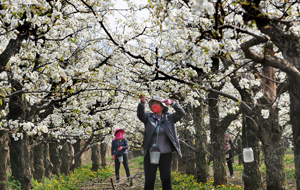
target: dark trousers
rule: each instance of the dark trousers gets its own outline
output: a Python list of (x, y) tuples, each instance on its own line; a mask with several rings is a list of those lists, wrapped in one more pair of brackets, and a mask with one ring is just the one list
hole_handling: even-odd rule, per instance
[(232, 164), (233, 158), (233, 153), (229, 153), (229, 158), (226, 158), (227, 163), (231, 177), (233, 174), (233, 168)]
[(144, 165), (145, 183), (144, 190), (154, 190), (154, 185), (156, 177), (157, 167), (159, 168), (160, 173), (160, 177), (162, 184), (162, 189), (165, 190), (172, 190), (171, 172), (172, 160), (172, 153), (161, 154), (160, 157), (159, 164), (151, 164), (150, 161), (150, 155), (149, 150), (144, 158)]
[[(123, 163), (126, 173), (127, 177), (130, 177), (130, 172), (128, 162), (127, 154), (124, 154), (123, 157)], [(120, 163), (117, 156), (116, 155), (115, 162), (115, 171), (116, 179), (118, 180), (120, 179), (119, 175)]]

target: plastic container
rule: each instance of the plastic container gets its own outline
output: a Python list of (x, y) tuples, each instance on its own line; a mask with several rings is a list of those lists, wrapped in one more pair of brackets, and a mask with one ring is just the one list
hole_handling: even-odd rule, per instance
[(123, 161), (123, 155), (119, 156), (118, 155), (118, 159), (121, 164)]
[(245, 163), (249, 163), (254, 161), (254, 157), (252, 148), (244, 148), (243, 151), (243, 158)]
[(156, 151), (152, 151), (154, 152), (150, 152), (150, 163), (153, 164), (158, 164), (159, 162), (160, 156), (160, 152)]

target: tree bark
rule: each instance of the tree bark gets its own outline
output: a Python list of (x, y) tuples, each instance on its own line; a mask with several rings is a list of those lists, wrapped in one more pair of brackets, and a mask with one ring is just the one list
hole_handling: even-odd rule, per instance
[(23, 135), (23, 139), (19, 139), (18, 141), (15, 141), (12, 137), (9, 144), (10, 150), (10, 157), (12, 173), (12, 176), (14, 176), (14, 179), (18, 180), (20, 182), (22, 190), (28, 190), (33, 187), (32, 183), (31, 182), (32, 175), (31, 170), (31, 163), (32, 163), (30, 159), (31, 158), (30, 154), (29, 137), (28, 137), (25, 132)]
[(196, 176), (197, 182), (199, 182), (206, 183), (208, 179), (208, 175), (209, 167), (207, 163), (207, 159), (206, 140), (206, 135), (204, 123), (203, 104), (196, 108), (192, 111), (193, 115), (193, 121), (194, 123), (196, 136), (195, 140), (196, 150), (200, 151), (196, 153)]
[(24, 39), (27, 40), (29, 36), (28, 34), (24, 33), (19, 33), (16, 39), (11, 39), (5, 49), (0, 56), (0, 72), (5, 71), (6, 69), (6, 67), (5, 67), (12, 56), (19, 52), (21, 46)]
[[(0, 142), (0, 189), (3, 190), (9, 190), (8, 185), (8, 174), (7, 176), (8, 170), (8, 161), (7, 163), (8, 157), (8, 149), (9, 151), (8, 145), (8, 141), (3, 141), (5, 142)], [(2, 134), (4, 133), (0, 132), (0, 137), (4, 135)]]
[[(182, 159), (185, 166), (185, 173), (189, 175), (196, 175), (195, 164), (195, 159), (194, 152), (187, 148), (183, 148), (185, 149), (182, 149)], [(185, 139), (185, 144), (186, 142), (189, 146), (193, 146), (192, 142), (193, 144), (191, 133), (189, 130), (185, 129), (180, 131), (181, 135), (179, 136), (184, 139)]]
[(42, 143), (40, 143), (34, 147), (33, 152), (34, 170), (33, 175), (34, 179), (38, 180), (38, 182), (42, 182), (45, 176), (44, 159), (44, 144)]
[(238, 137), (237, 142), (237, 148), (238, 160), (238, 164), (241, 165), (243, 164), (243, 154), (242, 141), (240, 137)]
[[(300, 111), (300, 101), (299, 94), (298, 94), (294, 92), (290, 92), (290, 103), (291, 101), (290, 108), (290, 117), (292, 125), (293, 133), (294, 154), (295, 169), (296, 175), (297, 189), (299, 190), (300, 188), (300, 126), (300, 119), (299, 115)], [(300, 80), (295, 80), (295, 84), (296, 83), (300, 84)]]
[[(267, 190), (282, 190), (286, 189), (287, 182), (284, 167), (284, 150), (282, 138), (283, 128), (279, 125), (278, 120), (278, 109), (272, 105), (276, 97), (277, 86), (275, 82), (276, 80), (275, 73), (275, 69), (272, 67), (268, 67), (264, 66), (262, 74), (264, 76), (262, 79), (263, 83), (262, 88), (264, 93), (264, 97), (259, 100), (259, 104), (263, 108), (269, 108), (269, 117), (265, 120), (262, 116), (260, 119), (260, 133), (260, 137), (262, 144), (262, 149), (265, 157), (264, 161), (266, 166), (266, 170), (267, 178), (266, 176), (267, 186)], [(269, 55), (274, 56), (274, 52), (272, 46), (267, 45), (265, 48), (269, 54)]]
[(101, 151), (100, 149), (101, 155), (101, 166), (104, 168), (106, 168), (107, 165), (106, 160), (106, 155), (107, 145), (105, 143), (101, 143), (100, 148), (101, 146)]
[(212, 93), (208, 95), (209, 101), (209, 105), (210, 127), (210, 134), (212, 149), (213, 166), (214, 178), (214, 186), (221, 185), (226, 185), (227, 183), (226, 172), (225, 145), (225, 137), (224, 130), (220, 130), (219, 125), (219, 113), (218, 109), (217, 104), (218, 95)]
[(78, 138), (75, 144), (72, 145), (74, 149), (74, 155), (76, 155), (77, 153), (78, 155), (79, 156), (75, 156), (75, 160), (74, 167), (72, 164), (71, 170), (75, 170), (73, 169), (81, 167), (82, 161), (81, 156), (82, 154), (78, 154), (79, 153), (80, 153), (81, 149), (81, 140)]
[(92, 164), (92, 170), (94, 171), (98, 171), (98, 170), (100, 166), (100, 148), (99, 144), (95, 143), (97, 144), (93, 144), (95, 145), (91, 147), (91, 152), (92, 152), (91, 156)]
[(72, 164), (72, 147), (70, 143), (65, 142), (60, 151), (61, 164), (60, 169), (61, 173), (65, 174), (67, 176), (71, 175), (70, 174), (70, 168)]
[(266, 170), (267, 178), (266, 176), (267, 188), (269, 190), (283, 190), (287, 188), (286, 185), (287, 185), (286, 176), (284, 168), (284, 149), (281, 136), (283, 128), (279, 126), (277, 115), (273, 109), (268, 119), (261, 121), (262, 125), (260, 133), (262, 137), (262, 143), (263, 147), (262, 149), (265, 157), (264, 161), (266, 166)]
[(179, 157), (178, 159), (179, 156), (177, 152), (173, 152), (172, 155), (172, 171), (178, 171), (178, 167)]
[(44, 163), (45, 173), (45, 177), (46, 177), (50, 180), (52, 180), (52, 173), (53, 165), (50, 161), (50, 155), (49, 144), (44, 142), (43, 145), (44, 143), (44, 150), (43, 148), (44, 152), (43, 154), (44, 156)]
[(186, 165), (184, 160), (182, 156), (180, 159), (179, 157), (178, 167), (178, 171), (183, 172), (187, 171), (186, 170)]
[[(300, 128), (299, 130), (300, 122), (299, 114), (300, 112), (300, 76), (299, 72), (300, 68), (300, 57), (299, 36), (294, 34), (290, 31), (287, 32), (285, 27), (284, 27), (275, 20), (271, 19), (261, 11), (260, 7), (258, 6), (255, 9), (251, 5), (252, 1), (249, 0), (247, 4), (243, 4), (242, 7), (246, 10), (245, 14), (244, 21), (255, 20), (258, 27), (261, 32), (265, 34), (269, 37), (268, 40), (265, 36), (257, 37), (257, 36), (253, 39), (241, 44), (241, 49), (242, 48), (246, 58), (249, 58), (258, 63), (260, 63), (265, 66), (272, 66), (279, 69), (284, 72), (288, 74), (289, 83), (290, 107), (290, 120), (292, 124), (293, 134), (294, 150), (294, 154), (295, 168), (297, 180), (297, 189), (300, 189)], [(282, 54), (284, 59), (279, 58), (275, 56), (269, 55), (263, 55), (256, 52), (250, 49), (250, 47), (270, 41), (276, 45)], [(246, 17), (249, 20), (245, 20)], [(259, 5), (259, 0), (257, 5)]]
[(61, 179), (60, 176), (60, 172), (61, 160), (59, 155), (58, 142), (54, 141), (50, 143), (49, 143), (50, 159), (50, 160), (53, 165), (52, 173), (57, 176), (58, 181), (59, 180)]
[[(242, 138), (242, 140), (243, 148), (247, 148), (250, 147), (253, 149), (254, 161), (250, 163), (244, 163), (244, 169), (242, 178), (244, 182), (244, 189), (247, 190), (262, 190), (263, 188), (263, 184), (261, 172), (261, 166), (260, 149), (259, 140), (257, 136), (257, 127), (256, 123), (253, 118), (249, 117), (247, 112), (244, 111), (243, 116)], [(251, 100), (249, 96), (251, 95), (247, 96), (243, 95), (243, 100), (248, 103), (248, 105), (254, 105), (248, 100)]]

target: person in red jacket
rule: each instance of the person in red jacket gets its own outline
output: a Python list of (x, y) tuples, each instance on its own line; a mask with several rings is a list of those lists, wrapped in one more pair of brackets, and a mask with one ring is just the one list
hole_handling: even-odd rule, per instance
[(125, 139), (123, 135), (126, 132), (122, 129), (116, 129), (114, 134), (115, 138), (112, 140), (111, 153), (113, 160), (115, 160), (115, 171), (116, 179), (118, 182), (120, 178), (119, 174), (120, 164), (118, 157), (121, 156), (123, 157), (123, 163), (126, 173), (128, 179), (129, 181), (130, 173), (128, 162), (128, 156), (127, 158), (128, 151), (127, 153), (128, 145), (127, 140)]

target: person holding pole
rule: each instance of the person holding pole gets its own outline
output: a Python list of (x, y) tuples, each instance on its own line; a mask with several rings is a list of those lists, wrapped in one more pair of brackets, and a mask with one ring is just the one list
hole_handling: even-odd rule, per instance
[(120, 164), (122, 161), (126, 172), (126, 174), (129, 181), (130, 174), (130, 170), (129, 169), (127, 153), (128, 145), (127, 141), (124, 137), (123, 134), (126, 132), (122, 129), (116, 129), (114, 135), (116, 137), (112, 140), (111, 151), (112, 159), (115, 160), (115, 171), (116, 179), (118, 182), (120, 178), (119, 175)]
[[(144, 190), (153, 190), (156, 177), (157, 168), (159, 168), (162, 185), (163, 190), (172, 190), (171, 174), (172, 158), (172, 152), (177, 151), (181, 157), (181, 151), (176, 129), (174, 124), (180, 120), (185, 114), (185, 112), (181, 106), (177, 103), (170, 99), (164, 99), (160, 97), (155, 97), (150, 100), (148, 104), (152, 113), (145, 112), (145, 103), (146, 101), (145, 96), (141, 95), (137, 110), (137, 118), (144, 123), (145, 127), (143, 143), (144, 166), (145, 182)], [(168, 113), (168, 107), (169, 105), (173, 107), (175, 111), (174, 113)]]

